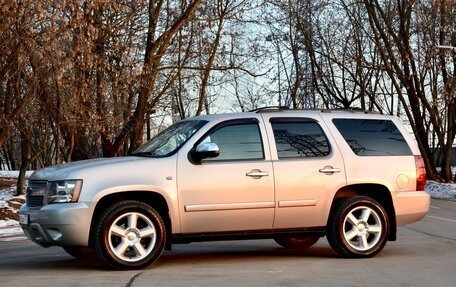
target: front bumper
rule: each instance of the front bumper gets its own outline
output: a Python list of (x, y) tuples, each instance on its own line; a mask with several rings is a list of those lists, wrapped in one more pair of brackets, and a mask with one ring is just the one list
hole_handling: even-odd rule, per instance
[(25, 205), (21, 207), (20, 214), (29, 215), (29, 224), (20, 224), (27, 237), (35, 243), (46, 247), (55, 245), (58, 246), (88, 246), (91, 220), (93, 212), (93, 208), (90, 204), (79, 202), (77, 203), (66, 203), (45, 205), (39, 208), (30, 208)]
[(404, 192), (398, 192), (393, 200), (396, 213), (396, 217), (397, 225), (403, 225), (415, 222), (420, 220), (428, 213), (430, 205), (430, 195), (424, 191), (406, 191)]

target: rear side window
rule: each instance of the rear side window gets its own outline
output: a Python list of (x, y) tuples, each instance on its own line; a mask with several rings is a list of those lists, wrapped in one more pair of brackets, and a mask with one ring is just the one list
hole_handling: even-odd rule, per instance
[(333, 119), (333, 123), (337, 128), (356, 155), (361, 156), (398, 156), (413, 155), (406, 141), (396, 126), (392, 121), (386, 120), (348, 119)]
[(327, 139), (323, 131), (317, 122), (311, 119), (308, 120), (304, 119), (292, 119), (272, 118), (271, 123), (277, 148), (278, 158), (295, 158), (318, 157), (322, 157), (327, 156), (330, 152), (330, 147)]

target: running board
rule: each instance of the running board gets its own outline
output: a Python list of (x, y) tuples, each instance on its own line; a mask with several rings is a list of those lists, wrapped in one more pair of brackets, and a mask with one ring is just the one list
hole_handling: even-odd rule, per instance
[(279, 237), (313, 236), (319, 236), (321, 237), (326, 235), (326, 227), (311, 227), (313, 228), (297, 229), (267, 230), (263, 230), (227, 232), (198, 233), (186, 234), (173, 234), (171, 238), (173, 244), (184, 244), (194, 242), (217, 241), (247, 240), (262, 239), (269, 239)]

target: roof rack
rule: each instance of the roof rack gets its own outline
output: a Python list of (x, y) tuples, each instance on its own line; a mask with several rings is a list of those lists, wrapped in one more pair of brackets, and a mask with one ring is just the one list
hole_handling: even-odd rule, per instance
[(249, 112), (254, 112), (271, 111), (277, 111), (290, 110), (290, 107), (286, 106), (266, 106), (264, 107), (257, 108), (255, 109), (249, 110)]
[(309, 108), (295, 109), (293, 109), (289, 108), (291, 107), (285, 106), (267, 106), (251, 110), (248, 112), (254, 112), (258, 113), (265, 112), (272, 112), (293, 111), (319, 111), (323, 113), (328, 113), (336, 111), (343, 111), (353, 113), (375, 114), (380, 114), (379, 112), (375, 111), (369, 111), (361, 109), (356, 107), (347, 109), (347, 108), (322, 109)]
[(352, 108), (344, 108), (326, 109), (322, 109), (321, 112), (325, 112), (342, 111), (354, 113), (374, 114), (381, 114), (377, 111), (372, 111), (364, 110), (360, 108), (356, 107)]

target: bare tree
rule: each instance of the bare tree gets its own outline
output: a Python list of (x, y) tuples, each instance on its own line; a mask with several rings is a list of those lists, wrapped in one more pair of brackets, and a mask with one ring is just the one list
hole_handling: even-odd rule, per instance
[[(426, 43), (427, 37), (419, 39), (421, 35), (416, 35), (417, 28), (423, 23), (421, 19), (422, 8), (427, 7), (428, 3), (416, 1), (399, 1), (395, 4), (387, 3), (381, 3), (377, 0), (373, 1), (366, 1), (364, 3), (367, 11), (375, 42), (379, 51), (388, 74), (405, 109), (408, 119), (411, 124), (426, 165), (428, 176), (434, 179), (439, 177), (437, 173), (429, 143), (429, 137), (424, 126), (426, 119), (430, 122), (433, 131), (437, 136), (438, 141), (444, 160), (440, 176), (446, 181), (451, 180), (451, 172), (449, 164), (452, 144), (455, 138), (455, 118), (454, 113), (456, 104), (453, 91), (434, 94), (432, 98), (427, 96), (426, 87), (427, 77), (429, 70), (426, 60), (435, 53), (431, 50), (436, 43)], [(440, 1), (441, 8), (437, 10), (437, 6), (431, 8), (438, 17), (446, 18), (447, 7), (445, 1)], [(440, 61), (441, 67), (445, 72), (447, 68), (444, 61)], [(444, 33), (444, 27), (440, 27), (440, 32), (434, 30), (430, 33)], [(445, 37), (440, 34), (439, 39), (445, 42)], [(444, 86), (448, 87), (448, 79), (444, 81)], [(416, 37), (423, 42), (415, 42), (414, 37)], [(444, 106), (440, 105), (438, 101), (444, 101)], [(442, 18), (441, 24), (446, 24)], [(423, 51), (427, 56), (422, 57)], [(446, 77), (444, 72), (442, 78)]]

